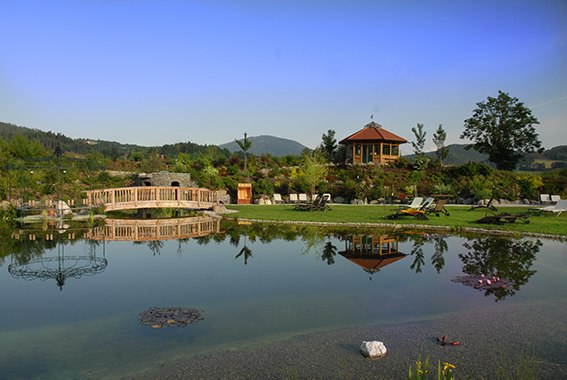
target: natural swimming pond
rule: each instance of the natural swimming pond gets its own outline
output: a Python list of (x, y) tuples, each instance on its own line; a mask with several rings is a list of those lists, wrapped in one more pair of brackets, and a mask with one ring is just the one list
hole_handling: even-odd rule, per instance
[[(243, 378), (364, 377), (379, 370), (378, 378), (403, 378), (419, 354), (452, 361), (467, 374), (487, 376), (525, 357), (531, 367), (543, 368), (540, 377), (562, 378), (567, 367), (567, 312), (567, 248), (563, 241), (492, 236), (452, 236), (414, 231), (398, 232), (374, 229), (322, 229), (317, 227), (261, 224), (247, 225), (201, 219), (196, 223), (174, 222), (175, 227), (162, 220), (135, 226), (109, 225), (84, 230), (65, 226), (18, 230), (3, 240), (0, 262), (0, 378), (93, 378), (138, 377), (146, 373), (176, 375), (180, 377)], [(140, 314), (153, 307), (185, 307), (199, 310), (203, 319), (184, 326), (140, 324)], [(384, 360), (366, 361), (356, 351), (362, 340), (383, 340), (390, 351)], [(445, 333), (462, 344), (452, 347), (440, 347), (434, 338)], [(255, 358), (244, 367), (234, 364), (247, 352)], [(261, 352), (269, 352), (272, 346), (280, 353), (267, 359)], [(322, 341), (329, 355), (319, 354)]]

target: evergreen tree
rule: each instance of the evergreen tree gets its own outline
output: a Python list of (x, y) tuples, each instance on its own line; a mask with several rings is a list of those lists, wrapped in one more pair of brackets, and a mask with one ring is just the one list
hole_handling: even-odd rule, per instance
[(441, 123), (439, 126), (437, 130), (434, 134), (433, 137), (433, 141), (437, 148), (436, 154), (442, 166), (443, 160), (447, 157), (448, 153), (448, 149), (445, 145), (446, 136), (446, 132), (443, 128)]

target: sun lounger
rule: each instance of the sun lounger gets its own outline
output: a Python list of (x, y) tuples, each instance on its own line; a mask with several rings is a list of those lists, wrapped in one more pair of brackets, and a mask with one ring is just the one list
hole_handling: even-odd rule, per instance
[(527, 224), (531, 223), (529, 219), (530, 214), (518, 214), (500, 213), (496, 215), (488, 215), (476, 221), (477, 223), (490, 224), (498, 224), (513, 223), (518, 220), (519, 220)]
[(289, 194), (289, 199), (290, 203), (297, 203), (298, 201), (298, 195), (296, 193), (293, 193)]
[(532, 211), (539, 212), (540, 215), (542, 215), (546, 212), (551, 212), (558, 215), (555, 216), (559, 216), (562, 212), (566, 212), (567, 210), (567, 200), (559, 200), (556, 204), (538, 208), (531, 208), (528, 210)]
[(391, 220), (398, 219), (404, 216), (412, 216), (420, 220), (427, 220), (429, 219), (426, 214), (427, 213), (427, 209), (431, 207), (432, 203), (433, 203), (435, 198), (429, 197), (422, 203), (420, 207), (416, 209), (412, 208), (408, 208), (399, 210), (394, 214), (388, 215), (387, 218)]
[(560, 195), (550, 195), (550, 198), (551, 202), (555, 204), (556, 203), (561, 200), (561, 199)]
[(550, 195), (548, 194), (540, 194), (540, 204), (549, 204), (551, 201)]
[(399, 207), (404, 208), (406, 208), (419, 209), (421, 206), (423, 202), (424, 198), (422, 197), (415, 197), (409, 205), (403, 205)]
[(273, 204), (283, 203), (283, 198), (282, 200), (281, 194), (277, 193), (274, 193), (273, 196)]
[(443, 200), (440, 200), (435, 204), (426, 209), (426, 214), (432, 213), (436, 215), (436, 216), (440, 216), (441, 213), (447, 216), (449, 216), (450, 215), (448, 211), (445, 207), (445, 205), (447, 201), (445, 199), (441, 199)]
[(330, 194), (324, 194), (322, 195), (318, 195), (316, 199), (311, 203), (299, 203), (295, 206), (295, 210), (302, 211), (327, 211), (331, 209), (326, 203), (330, 200)]
[(305, 193), (301, 193), (299, 194), (298, 195), (298, 200), (299, 202), (304, 203), (308, 202), (308, 199), (306, 194)]

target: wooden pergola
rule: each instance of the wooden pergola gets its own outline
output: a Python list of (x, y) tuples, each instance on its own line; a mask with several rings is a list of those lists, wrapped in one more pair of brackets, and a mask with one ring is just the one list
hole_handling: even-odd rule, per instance
[(384, 129), (380, 124), (372, 121), (362, 129), (352, 134), (339, 142), (340, 143), (352, 149), (352, 162), (356, 164), (387, 164), (399, 160), (400, 156), (400, 145), (408, 142), (407, 140), (399, 136)]

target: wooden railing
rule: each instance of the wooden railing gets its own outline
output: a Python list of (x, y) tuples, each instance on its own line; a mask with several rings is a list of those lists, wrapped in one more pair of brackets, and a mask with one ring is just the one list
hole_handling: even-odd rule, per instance
[(85, 233), (84, 238), (91, 240), (124, 241), (144, 241), (163, 240), (182, 239), (199, 237), (219, 232), (220, 228), (220, 218), (210, 217), (191, 217), (187, 218), (157, 219), (106, 219), (104, 226), (96, 227), (91, 231)]
[(104, 206), (104, 211), (145, 208), (178, 208), (201, 209), (209, 209), (219, 204), (219, 191), (202, 188), (176, 187), (142, 186), (144, 187), (128, 187), (86, 191), (86, 196), (84, 202), (87, 207), (95, 207)]

